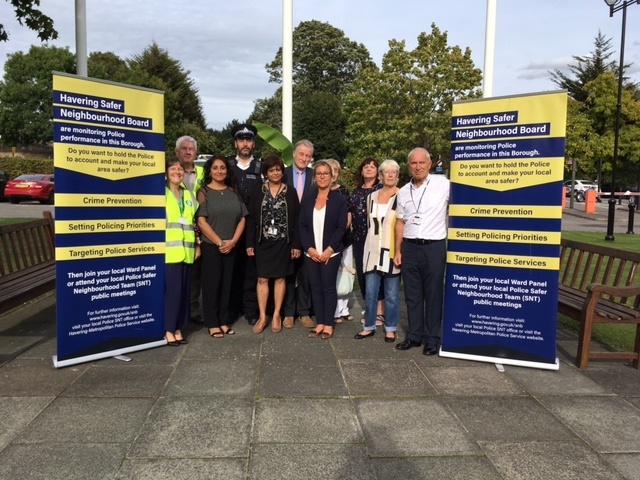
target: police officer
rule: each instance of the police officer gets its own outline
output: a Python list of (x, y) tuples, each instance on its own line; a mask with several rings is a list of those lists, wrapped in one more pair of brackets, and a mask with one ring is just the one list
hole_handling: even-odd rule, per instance
[[(244, 234), (236, 247), (237, 251), (232, 282), (232, 291), (230, 301), (230, 319), (235, 320), (243, 313), (249, 324), (254, 326), (257, 321), (259, 313), (256, 290), (257, 274), (254, 257), (247, 257), (246, 252), (245, 236)], [(251, 191), (263, 182), (261, 174), (262, 163), (254, 155), (257, 130), (255, 126), (246, 123), (242, 123), (235, 126), (231, 131), (236, 151), (236, 156), (232, 156), (228, 159), (240, 189), (245, 205), (249, 205)], [(242, 304), (242, 312), (238, 308)]]

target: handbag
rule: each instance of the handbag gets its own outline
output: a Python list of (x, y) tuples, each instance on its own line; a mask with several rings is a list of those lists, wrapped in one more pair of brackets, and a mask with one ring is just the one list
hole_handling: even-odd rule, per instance
[(354, 268), (350, 268), (345, 265), (343, 260), (341, 260), (341, 264), (338, 270), (336, 287), (338, 296), (345, 296), (352, 292), (354, 283), (355, 274), (350, 271)]

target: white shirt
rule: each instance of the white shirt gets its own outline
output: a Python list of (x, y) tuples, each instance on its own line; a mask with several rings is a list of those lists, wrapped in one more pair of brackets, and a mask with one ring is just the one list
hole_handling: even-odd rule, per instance
[(403, 237), (414, 239), (439, 240), (446, 238), (447, 232), (446, 220), (447, 206), (449, 199), (450, 181), (443, 175), (433, 175), (429, 174), (420, 187), (415, 187), (411, 181), (401, 188), (398, 194), (397, 218), (404, 221)]

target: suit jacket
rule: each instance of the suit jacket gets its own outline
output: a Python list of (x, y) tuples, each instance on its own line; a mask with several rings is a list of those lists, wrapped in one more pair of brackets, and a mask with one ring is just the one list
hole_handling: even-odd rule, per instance
[[(345, 198), (338, 190), (332, 190), (329, 194), (326, 206), (325, 217), (323, 232), (323, 243), (321, 251), (323, 251), (330, 245), (335, 252), (341, 252), (343, 248), (342, 238), (346, 230), (348, 215), (347, 203)], [(316, 195), (307, 195), (303, 197), (300, 208), (299, 228), (302, 247), (305, 252), (310, 248), (315, 246), (315, 239), (313, 225), (313, 213), (316, 199)]]
[[(294, 168), (293, 166), (285, 167), (284, 174), (284, 183), (292, 187), (297, 194), (295, 182), (296, 181)], [(303, 198), (307, 195), (310, 190), (313, 183), (313, 178), (314, 172), (312, 168), (307, 167), (305, 171), (306, 172), (304, 186)]]

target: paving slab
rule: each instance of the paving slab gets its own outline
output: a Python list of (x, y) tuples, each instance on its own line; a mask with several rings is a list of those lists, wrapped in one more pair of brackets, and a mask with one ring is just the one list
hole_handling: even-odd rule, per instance
[(0, 338), (0, 357), (0, 365), (7, 363), (21, 352), (26, 350), (44, 339), (42, 336), (8, 336), (2, 335)]
[(385, 459), (374, 459), (372, 463), (378, 479), (391, 479), (452, 480), (503, 480), (503, 478), (485, 457), (456, 456), (458, 457), (395, 458)]
[(384, 331), (379, 328), (373, 339), (368, 339), (356, 340), (352, 337), (362, 329), (357, 328), (353, 330), (353, 334), (344, 338), (332, 339), (332, 343), (336, 351), (337, 356), (341, 359), (359, 359), (382, 360), (408, 360), (406, 355), (396, 349), (394, 344), (384, 342)]
[(379, 397), (394, 396), (434, 396), (437, 392), (423, 373), (412, 360), (341, 360), (341, 365), (350, 395), (355, 397), (364, 396), (375, 396)]
[(50, 359), (39, 359), (23, 360), (20, 357), (3, 366), (0, 372), (0, 396), (55, 396), (60, 394), (75, 381), (90, 367), (86, 364), (73, 366), (62, 369), (55, 369)]
[(246, 480), (248, 460), (244, 459), (217, 459), (209, 460), (191, 459), (187, 460), (183, 459), (126, 459), (122, 464), (115, 478), (133, 480), (192, 480), (196, 479), (219, 480)]
[(353, 405), (350, 400), (329, 399), (261, 399), (256, 402), (254, 431), (253, 438), (253, 443), (326, 444), (353, 443), (363, 443), (363, 435)]
[(551, 412), (591, 446), (595, 450), (601, 453), (640, 453), (640, 444), (637, 439), (640, 431), (640, 411), (620, 397), (575, 397), (540, 397), (539, 399)]
[(577, 440), (577, 437), (534, 399), (527, 397), (451, 397), (443, 400), (474, 439), (478, 441), (522, 441), (545, 440)]
[(249, 473), (249, 478), (257, 480), (299, 480), (303, 479), (326, 480), (344, 479), (355, 480), (372, 480), (375, 476), (364, 445), (303, 445), (257, 444), (252, 449)]
[(164, 396), (193, 396), (208, 395), (252, 398), (255, 393), (257, 378), (257, 362), (245, 359), (219, 359), (215, 361), (206, 360), (184, 359), (176, 369), (170, 380)]
[(636, 369), (621, 363), (611, 364), (604, 364), (601, 361), (599, 365), (589, 365), (588, 369), (584, 371), (584, 375), (593, 381), (597, 382), (607, 388), (612, 392), (623, 397), (640, 397), (640, 372)]
[(57, 398), (15, 439), (14, 443), (126, 443), (132, 442), (146, 418), (149, 411), (154, 404), (154, 400), (146, 399), (106, 398)]
[(581, 371), (574, 366), (562, 362), (558, 371), (543, 370), (523, 367), (505, 366), (506, 375), (531, 395), (565, 395), (569, 396), (580, 395), (611, 395), (612, 392), (586, 377)]
[(133, 362), (127, 363), (120, 362), (120, 365), (93, 364), (71, 385), (60, 395), (66, 397), (125, 397), (129, 398), (140, 397), (158, 397), (161, 393), (176, 368), (165, 365), (134, 365)]
[(622, 476), (612, 467), (584, 444), (579, 442), (481, 442), (480, 445), (487, 455), (489, 459), (505, 479), (514, 480), (584, 479), (589, 478), (601, 480), (623, 480)]
[(504, 395), (521, 395), (525, 392), (504, 373), (499, 373), (493, 364), (476, 363), (475, 368), (463, 367), (449, 367), (427, 368), (423, 365), (419, 365), (424, 373), (439, 393), (443, 395), (487, 396)]
[[(177, 348), (168, 346), (162, 346), (133, 352), (126, 355), (132, 359), (130, 364), (143, 366), (148, 365), (157, 365), (176, 366), (184, 355), (186, 350), (182, 347)], [(101, 364), (121, 365), (123, 361), (111, 357), (94, 362), (94, 364)]]
[(34, 344), (26, 351), (20, 354), (20, 360), (31, 359), (43, 359), (48, 360), (50, 363), (52, 356), (56, 355), (57, 351), (57, 340), (55, 337), (51, 338), (47, 338)]
[(332, 366), (326, 365), (320, 366), (295, 364), (297, 365), (261, 365), (258, 395), (264, 397), (342, 397), (348, 394), (340, 369), (337, 364)]
[(56, 398), (52, 396), (50, 397), (0, 397), (0, 451), (6, 447), (15, 437)]
[(261, 364), (264, 366), (270, 366), (277, 365), (284, 366), (305, 365), (309, 366), (318, 365), (316, 366), (327, 365), (334, 366), (338, 363), (331, 342), (315, 339), (301, 338), (303, 339), (285, 340), (270, 340), (266, 339), (263, 343), (261, 354)]
[(123, 444), (92, 444), (88, 443), (66, 444), (54, 444), (14, 444), (8, 447), (0, 453), (0, 478), (5, 479), (75, 480), (114, 478), (129, 445)]
[(129, 458), (164, 458), (168, 459), (187, 458), (217, 458), (249, 457), (249, 441), (253, 408), (253, 403), (247, 399), (218, 397), (161, 397), (151, 412), (135, 441), (128, 455)]
[(356, 410), (361, 423), (371, 457), (385, 457), (396, 456), (403, 457), (420, 456), (475, 455), (479, 453), (478, 447), (452, 413), (437, 399), (426, 398), (422, 399), (361, 399), (355, 401)]
[[(238, 332), (234, 335), (227, 335), (222, 338), (214, 338), (207, 334), (208, 330), (204, 329), (191, 335), (189, 338), (190, 343), (186, 346), (184, 358), (189, 359), (196, 359), (204, 361), (213, 361), (221, 359), (232, 360), (253, 360), (257, 361), (260, 355), (262, 339), (248, 332), (242, 333)], [(234, 330), (238, 327), (234, 326)]]
[(628, 480), (640, 480), (640, 454), (606, 454), (602, 457)]

